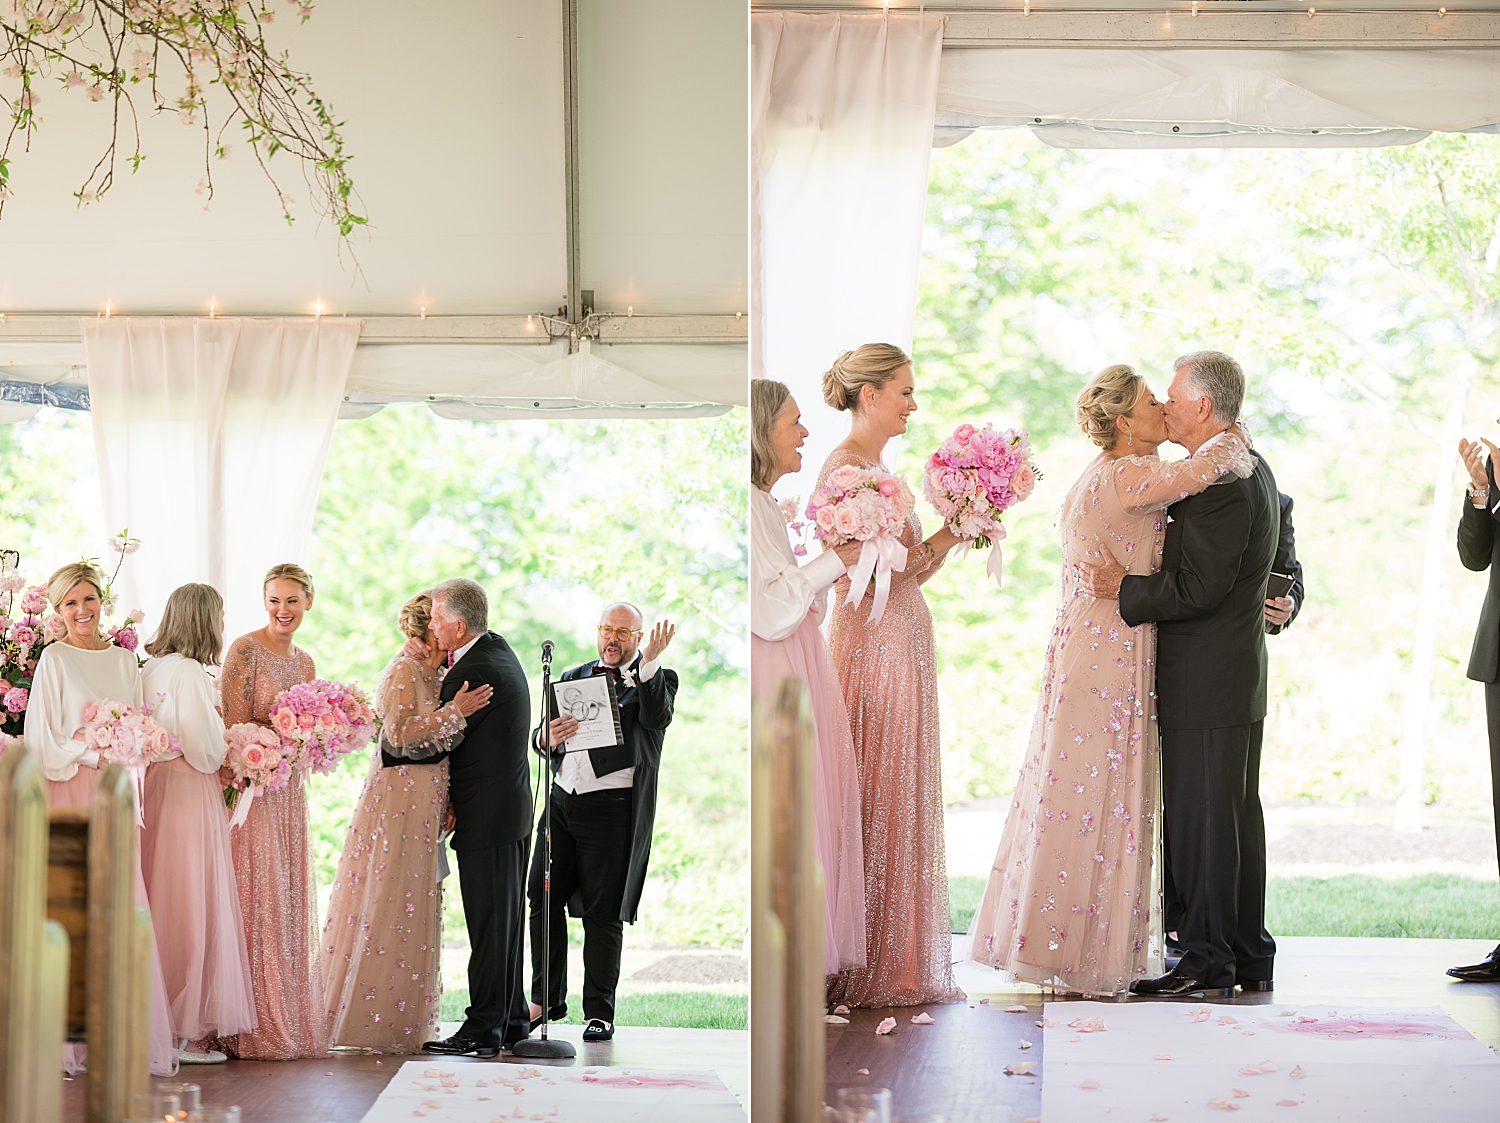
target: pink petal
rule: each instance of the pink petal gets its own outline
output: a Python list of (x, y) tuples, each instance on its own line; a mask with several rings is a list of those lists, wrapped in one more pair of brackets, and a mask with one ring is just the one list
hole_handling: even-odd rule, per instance
[(1305, 1078), (1307, 1074), (1305, 1072), (1299, 1064), (1293, 1068), (1289, 1074), (1289, 1077), (1295, 1079), (1300, 1079)]
[(1003, 1071), (1007, 1075), (1029, 1075), (1033, 1073), (1036, 1067), (1036, 1062), (1032, 1061), (1024, 1061), (1008, 1064)]
[(849, 1024), (849, 1019), (841, 1016), (829, 1014), (831, 1015), (825, 1015), (825, 1023), (833, 1025), (844, 1025)]
[(1170, 1054), (1157, 1054), (1152, 1058), (1156, 1060), (1169, 1061), (1173, 1059)]
[(1005, 1012), (1016, 1013), (1024, 1013), (1028, 1012), (1028, 1008), (1024, 1005), (1013, 1005), (1005, 1008)]
[(867, 1076), (870, 1074), (870, 1070), (866, 1068), (861, 1068), (856, 1070), (857, 1075)]
[(840, 1004), (834, 1008), (833, 1013), (836, 1014), (846, 1015), (850, 1013), (850, 1008), (846, 1005)]
[(1284, 1010), (1279, 1013), (1278, 1017), (1292, 1017), (1296, 1015), (1296, 1012), (1292, 1010)]
[(1019, 1040), (1019, 1048), (1023, 1050), (1027, 1050), (1033, 1047), (1033, 1043), (1024, 1039)]
[(1260, 1063), (1258, 1067), (1259, 1071), (1263, 1073), (1268, 1073), (1277, 1071), (1278, 1067), (1273, 1061), (1267, 1060)]
[(1081, 1036), (1075, 1035), (1072, 1035), (1069, 1040), (1075, 1043), (1081, 1041)]
[(1167, 1123), (1168, 1117), (1155, 1112), (1150, 1118), (1151, 1123)]
[(1299, 1106), (1299, 1101), (1287, 1099), (1284, 1099), (1277, 1102), (1276, 1106), (1281, 1107), (1288, 1107)]
[(1240, 1089), (1231, 1089), (1234, 1098), (1248, 1098), (1249, 1093)]
[(1257, 1067), (1252, 1065), (1246, 1065), (1239, 1068), (1239, 1073), (1243, 1075), (1257, 1075), (1261, 1074), (1261, 1070)]
[(910, 1020), (913, 1025), (929, 1025), (934, 1024), (934, 1020), (925, 1011), (917, 1015), (912, 1016)]
[(1086, 1079), (1077, 1086), (1083, 1090), (1093, 1090), (1097, 1089), (1101, 1086), (1099, 1081), (1094, 1079)]
[(888, 1035), (895, 1031), (896, 1025), (896, 1020), (892, 1017), (887, 1017), (881, 1021), (874, 1031), (876, 1035)]
[(989, 1004), (990, 1000), (987, 998), (981, 998), (978, 1000), (981, 1005)]

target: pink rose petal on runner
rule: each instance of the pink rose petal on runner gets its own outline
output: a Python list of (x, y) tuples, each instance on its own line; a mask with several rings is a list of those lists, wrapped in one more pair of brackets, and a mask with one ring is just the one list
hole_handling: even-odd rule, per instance
[(1278, 1067), (1274, 1061), (1266, 1060), (1260, 1063), (1258, 1068), (1261, 1073), (1268, 1073), (1277, 1071)]
[(1170, 1054), (1155, 1054), (1153, 1058), (1156, 1060), (1169, 1061), (1173, 1059)]
[(1045, 1024), (1044, 1021), (1039, 1019), (1034, 1022), (1035, 1025), (1040, 1028), (1045, 1028)]
[(1016, 1013), (1024, 1013), (1028, 1012), (1028, 1008), (1024, 1005), (1013, 1005), (1005, 1008), (1005, 1012)]
[(979, 1004), (984, 1005), (989, 1004), (990, 1000), (987, 998), (979, 998)]
[(896, 1028), (896, 1020), (892, 1017), (887, 1017), (881, 1021), (874, 1031), (876, 1035), (888, 1035), (894, 1032)]
[(1077, 1035), (1070, 1036), (1070, 1042), (1077, 1042), (1081, 1041), (1081, 1037)]
[(1291, 1017), (1296, 1016), (1296, 1011), (1290, 1010), (1284, 1010), (1277, 1015), (1280, 1017)]
[(1298, 1023), (1307, 1024), (1315, 1023), (1320, 1019), (1303, 1015), (1298, 1015)]
[(1289, 1077), (1293, 1079), (1300, 1079), (1305, 1078), (1307, 1075), (1300, 1064), (1292, 1069), (1289, 1074)]
[(1239, 1068), (1239, 1073), (1243, 1075), (1261, 1075), (1261, 1070), (1256, 1066), (1250, 1065), (1246, 1065)]
[(1248, 1098), (1249, 1093), (1240, 1089), (1231, 1089), (1232, 1095), (1235, 1098)]
[(833, 1014), (846, 1015), (850, 1013), (850, 1008), (846, 1005), (840, 1004), (833, 1009)]
[(1223, 1015), (1225, 1016), (1220, 1016), (1218, 1020), (1220, 1025), (1238, 1025), (1237, 1019), (1231, 1016)]
[(841, 1016), (831, 1014), (825, 1016), (825, 1023), (835, 1025), (844, 1025), (849, 1024), (849, 1019)]
[(1299, 1106), (1299, 1101), (1284, 1099), (1277, 1102), (1276, 1106), (1281, 1107), (1288, 1107)]
[(1192, 1019), (1194, 1023), (1202, 1023), (1208, 1021), (1212, 1011), (1206, 1008), (1200, 1010), (1194, 1011), (1192, 1015)]
[(934, 1024), (934, 1020), (925, 1012), (923, 1012), (911, 1017), (910, 1022), (915, 1025), (929, 1025)]
[(1157, 1113), (1153, 1113), (1150, 1118), (1151, 1123), (1167, 1123), (1168, 1117)]
[(861, 1068), (856, 1070), (857, 1075), (867, 1076), (870, 1074), (870, 1070), (866, 1068)]
[(1034, 1073), (1037, 1062), (1031, 1061), (1023, 1061), (1008, 1064), (1003, 1071), (1007, 1075), (1030, 1075)]
[(1019, 1048), (1023, 1050), (1027, 1050), (1033, 1047), (1033, 1043), (1022, 1038), (1019, 1042)]
[(1086, 1079), (1077, 1086), (1083, 1090), (1097, 1090), (1101, 1085), (1099, 1081), (1094, 1079)]

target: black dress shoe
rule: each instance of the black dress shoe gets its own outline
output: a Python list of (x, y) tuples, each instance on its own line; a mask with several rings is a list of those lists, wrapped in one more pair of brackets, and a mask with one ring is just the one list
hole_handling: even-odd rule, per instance
[[(566, 1017), (568, 1006), (564, 1003), (555, 1006), (547, 1011), (545, 1019), (549, 1022), (559, 1022)], [(543, 1021), (541, 1015), (531, 1019), (529, 1024), (530, 1030), (534, 1031), (540, 1027)]]
[(614, 1033), (614, 1027), (612, 1023), (597, 1018), (588, 1020), (583, 1032), (583, 1041), (588, 1042), (597, 1042), (611, 1040)]
[(1497, 946), (1486, 959), (1477, 964), (1449, 968), (1445, 974), (1465, 982), (1500, 982), (1500, 945)]
[(1274, 991), (1274, 980), (1266, 980), (1239, 980), (1237, 984), (1240, 990), (1247, 993), (1262, 993)]
[(443, 1055), (472, 1055), (483, 1058), (492, 1058), (498, 1056), (501, 1047), (493, 1042), (484, 1043), (455, 1034), (449, 1038), (425, 1042), (422, 1050), (427, 1053)]
[(1233, 987), (1208, 987), (1175, 969), (1167, 974), (1154, 979), (1138, 980), (1130, 985), (1131, 993), (1146, 997), (1176, 998), (1181, 997), (1227, 998), (1233, 995)]

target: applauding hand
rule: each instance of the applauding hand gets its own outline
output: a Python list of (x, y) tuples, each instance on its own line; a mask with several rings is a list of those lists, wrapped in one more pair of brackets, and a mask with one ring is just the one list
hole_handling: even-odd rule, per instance
[(666, 620), (657, 622), (653, 627), (650, 636), (642, 653), (643, 662), (649, 663), (657, 659), (669, 645), (675, 635), (675, 626)]

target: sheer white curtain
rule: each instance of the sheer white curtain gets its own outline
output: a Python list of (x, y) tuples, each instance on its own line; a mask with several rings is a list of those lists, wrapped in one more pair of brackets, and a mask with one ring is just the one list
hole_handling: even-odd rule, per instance
[(147, 612), (146, 635), (152, 634), (169, 591), (188, 580), (213, 584), (226, 596), (226, 634), (231, 638), (261, 625), (260, 581), (267, 567), (282, 561), (304, 562), (324, 463), (360, 329), (360, 321), (212, 319), (118, 319), (82, 321), (104, 515), (110, 534), (124, 527), (143, 544), (122, 570), (120, 612), (139, 606)]
[(780, 483), (779, 494), (808, 496), (825, 456), (847, 431), (847, 418), (822, 405), (821, 374), (842, 351), (866, 342), (888, 342), (911, 348), (923, 222), (944, 23), (942, 16), (761, 13), (752, 15), (752, 289), (757, 302), (752, 324), (753, 374), (789, 384), (812, 434), (804, 448), (803, 472)]

